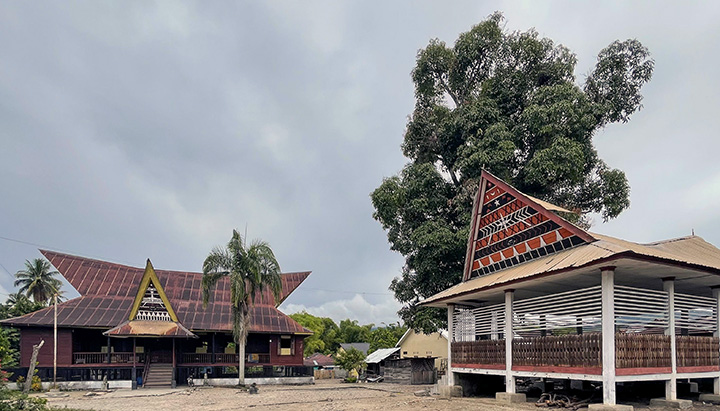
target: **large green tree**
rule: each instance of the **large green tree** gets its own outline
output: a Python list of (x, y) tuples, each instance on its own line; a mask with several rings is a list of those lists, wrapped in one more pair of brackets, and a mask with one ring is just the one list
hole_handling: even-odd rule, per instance
[(338, 335), (339, 329), (338, 325), (330, 318), (326, 317), (317, 317), (304, 311), (297, 313), (291, 314), (290, 317), (309, 330), (313, 331), (313, 335), (307, 337), (304, 341), (304, 356), (307, 357), (317, 352), (325, 354), (332, 354), (336, 352), (339, 347)]
[(252, 304), (257, 296), (262, 296), (264, 289), (270, 289), (276, 300), (279, 300), (282, 288), (282, 283), (280, 267), (270, 246), (265, 241), (255, 240), (247, 244), (245, 239), (234, 229), (232, 236), (226, 247), (213, 249), (203, 263), (203, 274), (202, 283), (204, 308), (209, 302), (211, 292), (221, 278), (228, 277), (230, 284), (230, 294), (233, 320), (233, 337), (239, 348), (239, 384), (244, 386), (245, 362), (245, 346), (250, 325)]
[(54, 295), (60, 292), (61, 282), (56, 276), (60, 273), (53, 270), (49, 262), (45, 259), (37, 258), (31, 261), (25, 260), (25, 269), (18, 271), (15, 275), (16, 279), (13, 286), (20, 287), (19, 293), (23, 293), (27, 296), (32, 298), (34, 302), (46, 304)]
[(398, 175), (385, 179), (371, 195), (375, 211), (374, 216), (387, 232), (392, 250), (400, 252), (406, 259), (402, 274), (391, 282), (390, 288), (404, 305), (399, 314), (408, 326), (430, 332), (446, 325), (446, 315), (439, 310), (417, 308), (417, 302), (460, 281), (464, 263), (472, 203), (482, 169), (486, 169), (526, 193), (580, 212), (576, 223), (588, 224), (584, 213), (598, 213), (606, 220), (616, 217), (629, 206), (629, 185), (623, 171), (609, 167), (598, 155), (591, 138), (607, 124), (627, 121), (641, 106), (640, 88), (651, 78), (654, 65), (646, 48), (637, 40), (615, 41), (599, 53), (596, 64), (580, 85), (575, 78), (576, 56), (566, 48), (538, 35), (537, 31), (509, 32), (504, 29), (502, 14), (496, 13), (460, 35), (452, 47), (436, 39), (418, 52), (416, 66), (412, 72), (416, 103), (407, 125), (401, 150), (410, 161)]

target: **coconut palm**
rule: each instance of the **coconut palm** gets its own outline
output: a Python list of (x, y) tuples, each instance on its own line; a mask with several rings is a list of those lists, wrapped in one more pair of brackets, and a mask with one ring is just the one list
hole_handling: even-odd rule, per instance
[(264, 289), (270, 289), (276, 300), (279, 299), (282, 287), (281, 273), (279, 265), (270, 246), (266, 242), (259, 240), (254, 240), (248, 245), (243, 237), (234, 229), (232, 237), (225, 248), (214, 248), (203, 263), (203, 306), (207, 307), (211, 292), (221, 278), (226, 277), (230, 280), (231, 302), (233, 318), (233, 337), (239, 349), (239, 384), (244, 385), (245, 357), (245, 346), (250, 324), (250, 311), (256, 296), (262, 297)]
[(49, 262), (43, 259), (38, 258), (31, 261), (25, 260), (25, 269), (18, 271), (15, 275), (16, 279), (14, 283), (16, 287), (20, 286), (18, 293), (23, 293), (27, 296), (32, 298), (34, 302), (39, 303), (46, 304), (51, 297), (60, 291), (61, 284), (60, 280), (54, 277), (59, 273), (56, 271), (52, 271), (52, 267)]

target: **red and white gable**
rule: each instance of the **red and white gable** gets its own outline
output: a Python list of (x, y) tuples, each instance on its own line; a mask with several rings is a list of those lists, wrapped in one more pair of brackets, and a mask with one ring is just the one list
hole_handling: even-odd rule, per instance
[(465, 267), (464, 280), (492, 273), (540, 257), (558, 252), (578, 245), (595, 241), (591, 235), (565, 220), (543, 206), (541, 201), (525, 195), (491, 174), (483, 170), (479, 190), (474, 205), (472, 217), (472, 229), (470, 235)]

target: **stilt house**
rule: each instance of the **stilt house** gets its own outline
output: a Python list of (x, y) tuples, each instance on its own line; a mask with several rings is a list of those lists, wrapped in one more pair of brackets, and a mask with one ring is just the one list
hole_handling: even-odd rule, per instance
[(720, 356), (718, 307), (720, 299), (720, 250), (696, 235), (647, 244), (639, 244), (583, 230), (560, 217), (566, 210), (524, 194), (487, 172), (483, 172), (474, 206), (464, 274), (462, 282), (425, 300), (423, 305), (447, 308), (449, 331), (449, 383), (454, 384), (474, 375), (504, 376), (506, 393), (516, 393), (516, 379), (533, 377), (602, 382), (604, 405), (615, 405), (617, 383), (636, 381), (665, 381), (667, 399), (676, 400), (678, 379), (713, 379), (715, 394), (720, 394)]

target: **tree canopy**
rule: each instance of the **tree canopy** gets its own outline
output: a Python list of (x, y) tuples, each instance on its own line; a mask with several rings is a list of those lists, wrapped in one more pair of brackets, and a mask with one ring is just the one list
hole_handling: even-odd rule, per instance
[(15, 275), (16, 279), (13, 286), (20, 287), (19, 293), (23, 293), (28, 297), (32, 297), (34, 302), (46, 304), (55, 294), (61, 293), (60, 289), (62, 284), (60, 280), (55, 277), (60, 273), (53, 270), (51, 264), (45, 259), (37, 258), (31, 261), (25, 260), (25, 270), (19, 270)]
[(225, 277), (229, 278), (231, 294), (230, 298), (233, 318), (233, 337), (239, 348), (239, 384), (244, 385), (245, 357), (245, 346), (250, 324), (251, 307), (257, 295), (262, 296), (263, 290), (269, 289), (276, 300), (280, 297), (282, 286), (281, 270), (274, 254), (268, 243), (260, 240), (254, 240), (249, 243), (239, 234), (237, 230), (233, 230), (232, 236), (226, 247), (216, 248), (211, 251), (204, 261), (202, 283), (204, 308), (209, 302), (211, 292), (221, 278)]
[(536, 31), (509, 32), (503, 28), (503, 14), (495, 13), (457, 38), (453, 47), (435, 39), (418, 52), (412, 79), (415, 85), (415, 108), (408, 121), (401, 150), (410, 161), (399, 174), (385, 179), (370, 196), (375, 209), (374, 217), (386, 230), (392, 250), (399, 252), (406, 258), (401, 276), (392, 281), (390, 288), (404, 305), (399, 314), (409, 326), (429, 333), (446, 326), (446, 315), (437, 309), (418, 309), (418, 302), (459, 282), (463, 268), (473, 199), (482, 169), (486, 169), (525, 193), (579, 212), (576, 224), (589, 225), (588, 213), (598, 213), (606, 220), (616, 217), (629, 206), (629, 183), (621, 170), (611, 168), (600, 158), (592, 142), (593, 135), (610, 123), (627, 122), (632, 114), (641, 108), (641, 87), (650, 80), (654, 65), (647, 49), (638, 40), (615, 41), (599, 53), (596, 64), (580, 85), (575, 78), (576, 56), (567, 48), (539, 35)]

